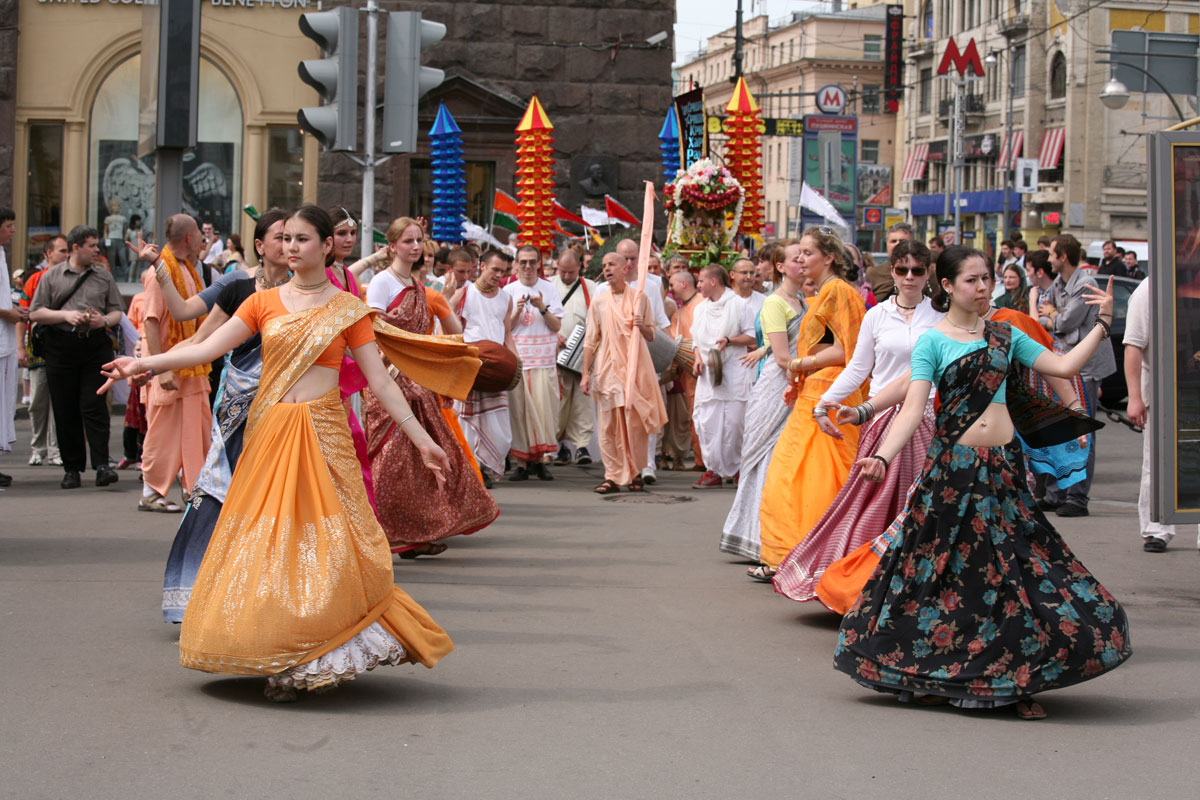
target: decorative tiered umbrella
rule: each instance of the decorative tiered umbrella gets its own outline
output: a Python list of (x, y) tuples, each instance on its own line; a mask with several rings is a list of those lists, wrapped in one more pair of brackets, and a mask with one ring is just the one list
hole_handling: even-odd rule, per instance
[(675, 108), (673, 104), (669, 109), (666, 118), (658, 136), (660, 143), (660, 150), (664, 179), (664, 184), (675, 180), (676, 175), (680, 168), (680, 135)]
[(760, 129), (761, 121), (761, 111), (743, 78), (739, 78), (730, 101), (726, 107), (728, 139), (725, 150), (728, 169), (745, 190), (740, 229), (743, 234), (760, 237), (763, 225), (762, 150)]
[(517, 194), (520, 203), (519, 218), (521, 243), (535, 246), (545, 252), (552, 249), (554, 223), (555, 177), (552, 131), (553, 127), (535, 94), (516, 130), (516, 172)]
[(461, 242), (463, 238), (461, 222), (466, 213), (466, 184), (461, 131), (445, 105), (441, 104), (430, 132), (432, 171), (432, 235), (435, 240), (446, 242)]

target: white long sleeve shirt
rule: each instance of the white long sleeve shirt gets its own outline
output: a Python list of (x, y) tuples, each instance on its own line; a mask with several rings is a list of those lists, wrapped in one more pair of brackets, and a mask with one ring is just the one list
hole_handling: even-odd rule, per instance
[(874, 394), (909, 370), (912, 351), (919, 336), (936, 325), (945, 315), (933, 309), (930, 298), (923, 298), (914, 311), (911, 324), (906, 322), (892, 297), (869, 310), (863, 318), (854, 352), (848, 364), (821, 399), (825, 403), (839, 403), (852, 393), (857, 387), (870, 378), (869, 394)]

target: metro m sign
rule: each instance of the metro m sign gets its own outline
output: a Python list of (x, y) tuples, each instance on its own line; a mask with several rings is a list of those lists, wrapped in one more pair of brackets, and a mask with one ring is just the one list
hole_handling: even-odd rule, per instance
[(937, 70), (938, 75), (947, 75), (952, 64), (962, 77), (967, 77), (969, 72), (980, 78), (984, 77), (983, 65), (974, 38), (970, 39), (965, 49), (960, 53), (954, 38), (950, 38), (945, 52)]

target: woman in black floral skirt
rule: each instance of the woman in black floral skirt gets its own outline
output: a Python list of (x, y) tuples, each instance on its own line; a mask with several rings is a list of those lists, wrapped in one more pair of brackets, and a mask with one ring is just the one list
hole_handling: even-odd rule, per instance
[(1099, 306), (1099, 320), (1083, 340), (1067, 354), (1058, 357), (1007, 324), (982, 321), (977, 312), (988, 274), (984, 255), (967, 247), (949, 247), (937, 260), (937, 276), (949, 305), (947, 317), (918, 340), (912, 358), (913, 376), (905, 405), (878, 454), (858, 462), (865, 480), (879, 480), (920, 422), (921, 400), (935, 384), (942, 399), (934, 436), (902, 530), (841, 625), (834, 666), (864, 685), (925, 704), (951, 703), (970, 709), (1015, 704), (1022, 719), (1041, 719), (1046, 713), (1032, 697), (1037, 692), (1076, 684), (1114, 668), (1130, 656), (1126, 615), (1118, 603), (1079, 562), (1039, 510), (1027, 486), (1024, 458), (1014, 430), (1033, 443), (1052, 444), (1092, 431), (1099, 423), (1029, 395), (1020, 380), (1006, 381), (1018, 364), (1068, 379), (1080, 369), (1106, 335), (1112, 318), (1112, 291), (1088, 290), (1087, 303)]

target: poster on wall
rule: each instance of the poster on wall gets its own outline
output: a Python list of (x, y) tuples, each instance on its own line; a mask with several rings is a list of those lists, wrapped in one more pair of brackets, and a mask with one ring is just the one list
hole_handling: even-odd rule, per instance
[[(98, 144), (98, 177), (93, 224), (103, 231), (106, 218), (114, 214), (125, 218), (126, 224), (135, 215), (142, 218), (142, 231), (153, 231), (155, 227), (155, 176), (153, 155), (138, 159), (136, 153), (137, 141), (101, 140)], [(232, 189), (234, 182), (234, 144), (229, 142), (202, 142), (184, 156), (183, 171), (184, 196), (182, 209), (202, 221), (212, 222), (218, 232), (225, 234), (230, 231), (234, 217)]]
[(859, 205), (876, 205), (885, 206), (891, 204), (891, 187), (892, 167), (887, 165), (867, 164), (859, 164), (857, 168), (857, 200)]
[[(853, 225), (856, 217), (857, 173), (857, 118), (851, 116), (831, 115), (809, 115), (804, 118), (803, 181), (811, 188), (826, 198), (844, 219)], [(804, 225), (821, 224), (820, 218), (805, 214)]]

